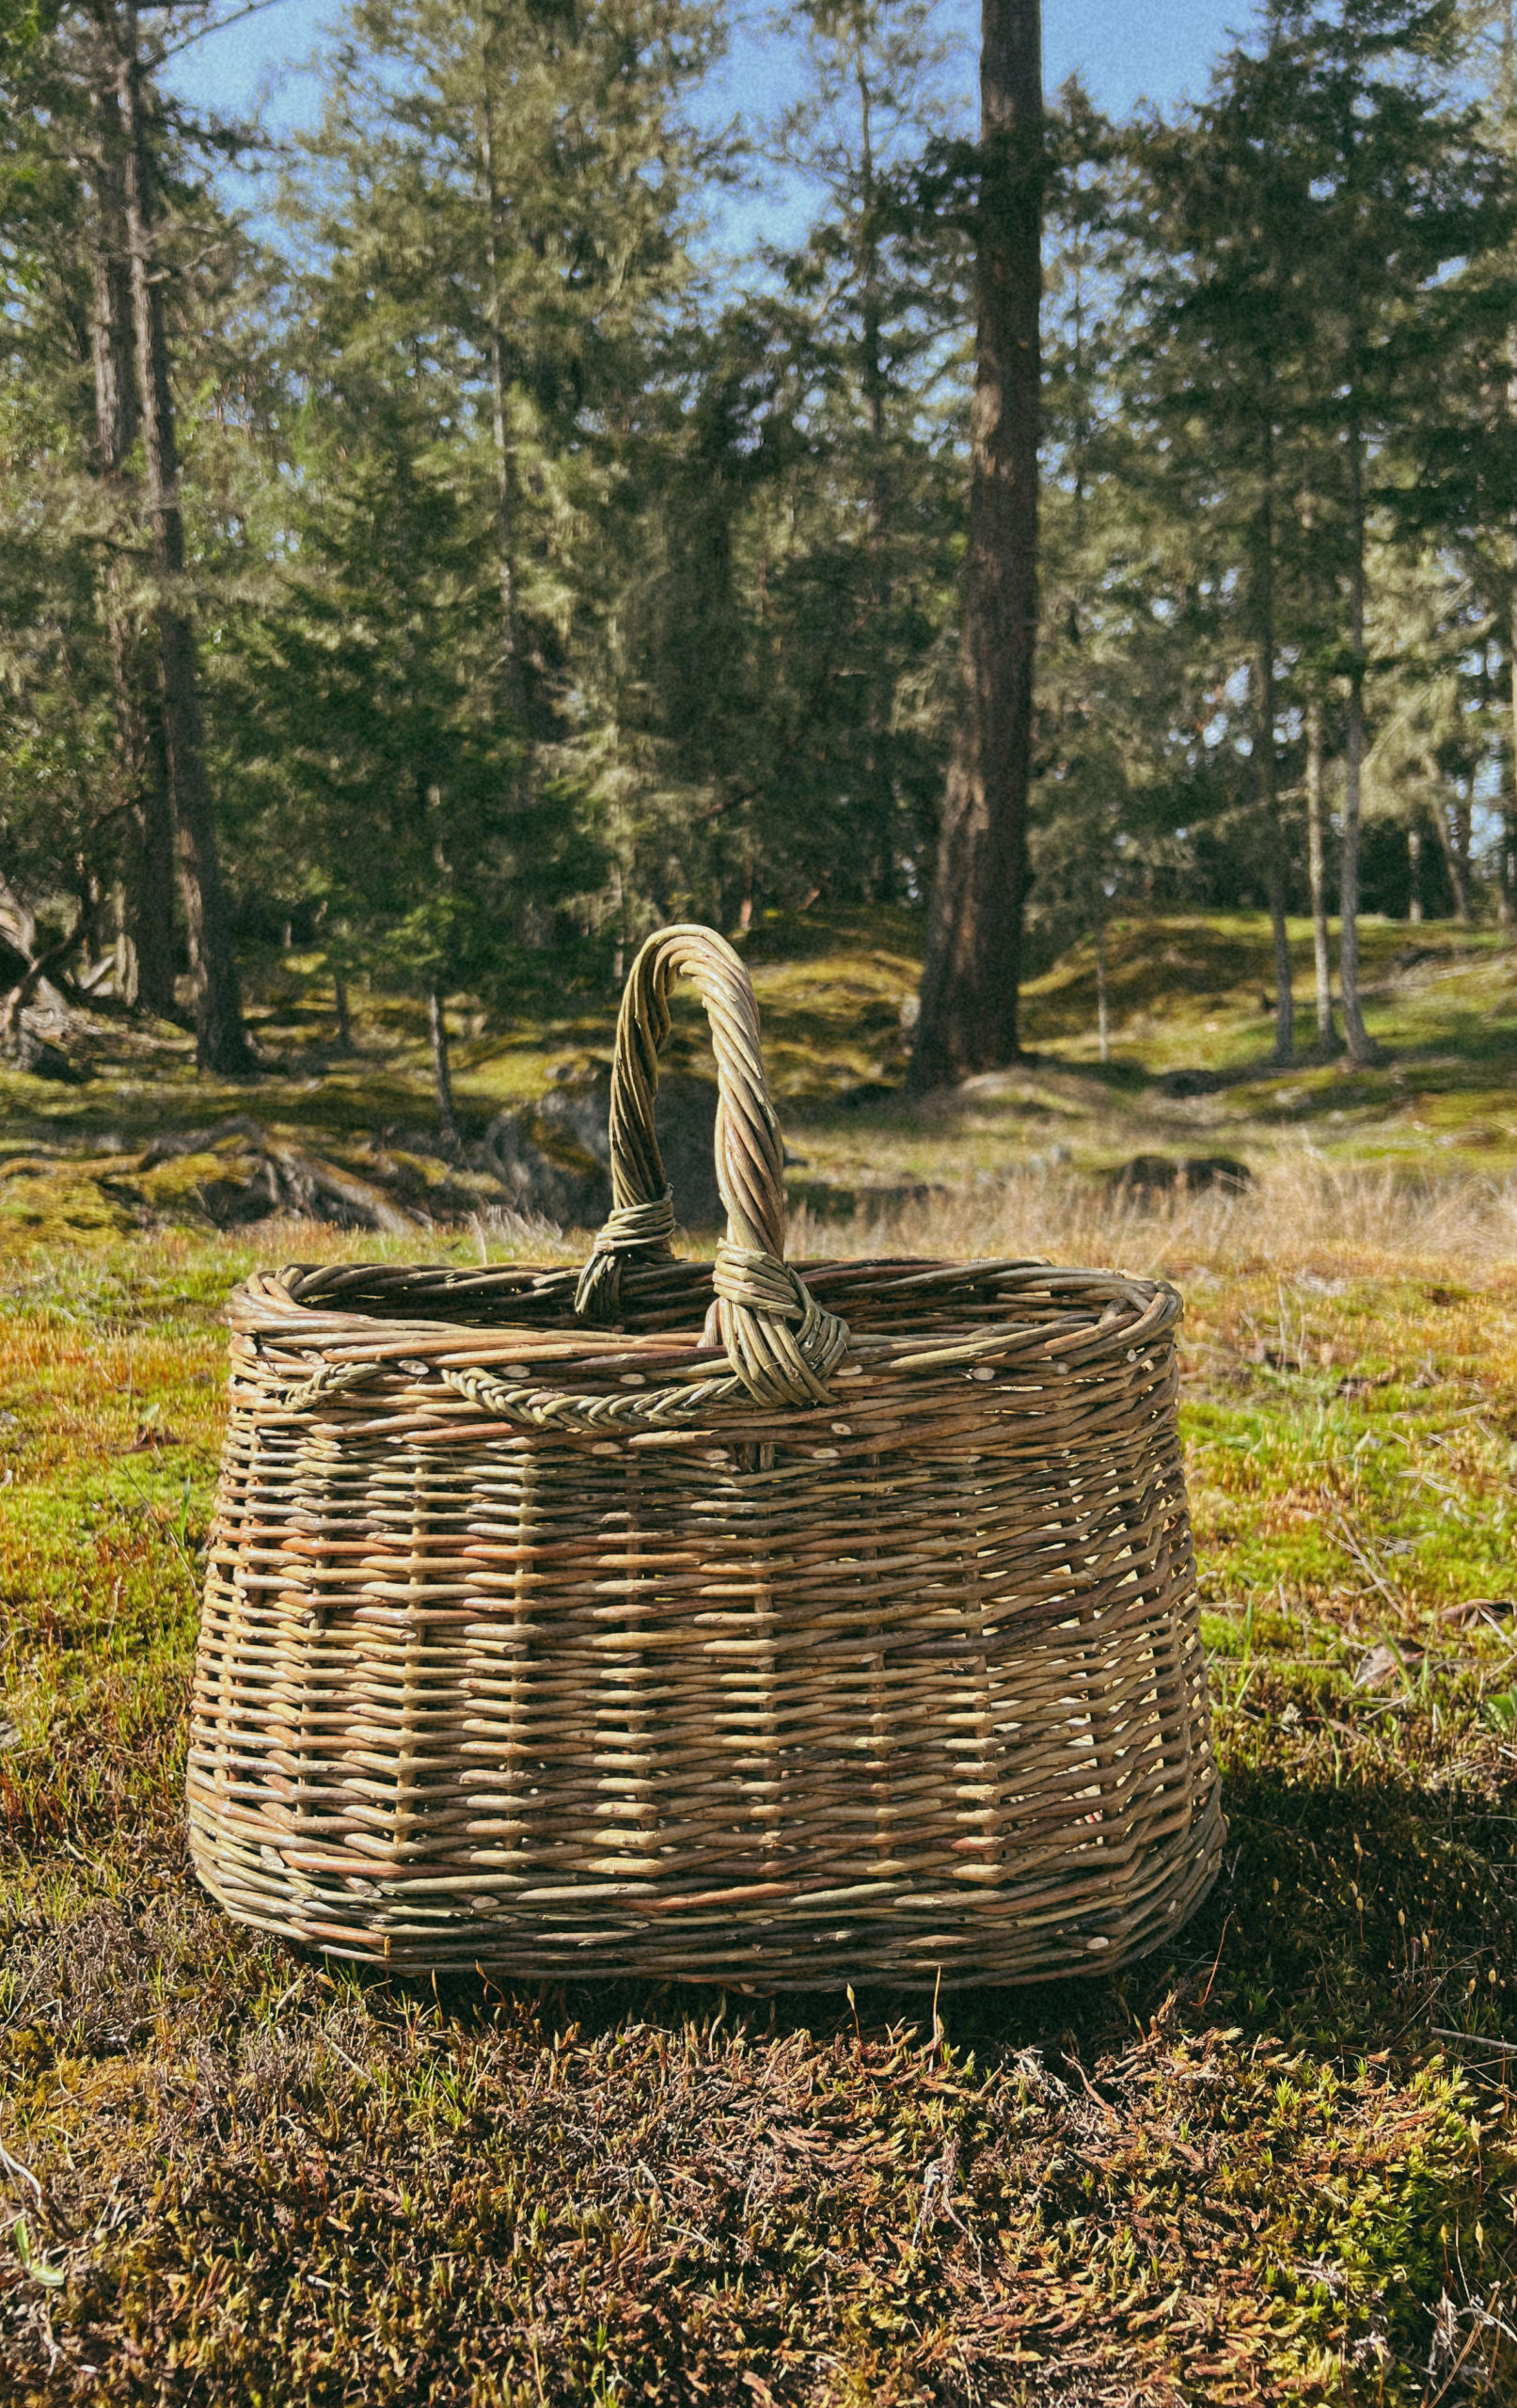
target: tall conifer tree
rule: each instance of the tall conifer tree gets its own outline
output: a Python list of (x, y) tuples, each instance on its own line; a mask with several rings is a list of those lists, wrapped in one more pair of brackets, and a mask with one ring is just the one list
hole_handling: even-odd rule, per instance
[(1039, 0), (982, 0), (981, 117), (974, 230), (977, 341), (972, 416), (968, 549), (963, 594), (962, 694), (930, 910), (911, 1081), (924, 1089), (1012, 1060), (1017, 1052), (1036, 640), (1041, 251), (1045, 163)]

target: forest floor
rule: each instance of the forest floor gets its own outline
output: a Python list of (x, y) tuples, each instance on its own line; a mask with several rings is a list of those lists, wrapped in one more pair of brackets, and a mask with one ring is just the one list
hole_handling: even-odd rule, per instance
[[(297, 959), (260, 977), (261, 1046), (286, 1066), (253, 1087), (206, 1093), (169, 1034), (135, 1058), (107, 1036), (89, 1085), (7, 1087), (0, 1179), (0, 2394), (8, 2402), (300, 2403), (984, 2403), (1178, 2408), (1178, 2403), (1517, 2401), (1517, 1483), (1516, 956), (1447, 928), (1367, 930), (1380, 1068), (1266, 1069), (1257, 923), (1170, 921), (1114, 942), (1114, 1061), (1094, 1064), (1088, 958), (1063, 964), (1033, 991), (1027, 1068), (915, 1117), (892, 1094), (911, 954), (906, 925), (767, 932), (752, 951), (798, 1179), (864, 1189), (854, 1219), (821, 1196), (804, 1244), (856, 1253), (900, 1232), (920, 1250), (1037, 1251), (1164, 1270), (1186, 1292), (1183, 1416), (1229, 1842), (1216, 1891), (1174, 1942), (1128, 1972), (1022, 1992), (757, 1999), (638, 1985), (408, 1987), (313, 1961), (226, 1922), (188, 1875), (180, 1812), (185, 1693), (219, 1431), (225, 1291), (258, 1262), (416, 1253), (418, 1242), (277, 1218), (229, 1236), (172, 1206), (147, 1225), (97, 1167), (160, 1130), (248, 1111), (323, 1145), (425, 1114), (420, 1033), (399, 1005), (360, 1018), (358, 1064), (323, 1067), (331, 1016)], [(497, 1039), (461, 1034), (460, 1102), (479, 1116), (608, 1037), (601, 1006)], [(1115, 1198), (1096, 1173), (1153, 1149), (1240, 1153), (1256, 1174), (1247, 1192)], [(424, 1251), (473, 1260), (521, 1243), (482, 1222), (427, 1232)], [(1156, 1085), (1167, 1069), (1209, 1070), (1226, 1084), (1177, 1100)], [(952, 2142), (958, 2168), (950, 2218), (935, 2177)]]
[[(745, 945), (760, 1003), (768, 1070), (793, 1154), (792, 1203), (824, 1219), (894, 1211), (906, 1200), (1061, 1165), (1082, 1175), (1107, 1173), (1139, 1154), (1237, 1156), (1256, 1169), (1309, 1156), (1426, 1175), (1456, 1166), (1498, 1179), (1517, 1169), (1517, 954), (1496, 931), (1368, 921), (1362, 927), (1367, 1024), (1384, 1058), (1360, 1070), (1316, 1055), (1307, 924), (1292, 924), (1299, 1042), (1288, 1068), (1272, 1063), (1272, 993), (1268, 923), (1256, 915), (1173, 915), (1117, 923), (1110, 937), (1112, 1059), (1097, 1059), (1094, 956), (1086, 944), (1025, 990), (1025, 1062), (923, 1104), (902, 1093), (919, 957), (917, 925), (906, 911), (768, 920)], [(143, 1222), (205, 1221), (195, 1194), (215, 1165), (196, 1152), (135, 1172), (144, 1147), (238, 1116), (254, 1117), (278, 1142), (312, 1149), (361, 1177), (378, 1153), (402, 1157), (418, 1181), (441, 1175), (425, 1158), (436, 1126), (422, 1006), (407, 997), (355, 991), (356, 1053), (337, 1051), (331, 985), (316, 955), (265, 955), (250, 975), (250, 1022), (263, 1068), (258, 1079), (223, 1084), (196, 1077), (190, 1039), (166, 1022), (143, 1034), (100, 1014), (74, 1049), (93, 1076), (71, 1085), (0, 1070), (0, 1231), (54, 1222), (81, 1235), (125, 1233)], [(617, 997), (610, 986), (572, 980), (547, 955), (527, 962), (516, 1006), (502, 1027), (465, 997), (450, 1006), (454, 1086), (466, 1132), (540, 1095), (553, 1079), (608, 1065)], [(710, 1063), (698, 1005), (677, 999), (670, 1063), (696, 1069)]]

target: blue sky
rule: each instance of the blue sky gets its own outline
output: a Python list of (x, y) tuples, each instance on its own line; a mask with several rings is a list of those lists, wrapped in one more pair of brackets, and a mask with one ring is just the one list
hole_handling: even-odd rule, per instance
[[(1051, 88), (1078, 68), (1099, 103), (1121, 113), (1143, 94), (1163, 103), (1204, 87), (1210, 61), (1233, 27), (1248, 23), (1250, 0), (1044, 0), (1045, 77)], [(175, 62), (171, 79), (186, 98), (229, 111), (249, 109), (268, 78), (279, 83), (272, 111), (275, 123), (289, 125), (308, 118), (313, 104), (312, 84), (297, 68), (340, 11), (333, 0), (277, 0), (277, 4), (205, 39)], [(774, 49), (742, 28), (762, 22), (762, 7), (736, 9), (739, 28), (725, 75), (732, 105), (766, 106), (784, 94), (787, 60)], [(965, 0), (944, 0), (944, 24), (963, 30), (967, 54), (972, 51), (975, 11)]]
[[(1051, 90), (1077, 70), (1098, 104), (1119, 116), (1144, 97), (1163, 104), (1205, 88), (1211, 62), (1233, 31), (1247, 28), (1253, 0), (1043, 0), (1045, 82)], [(184, 100), (229, 115), (249, 114), (261, 103), (272, 130), (288, 132), (312, 120), (318, 107), (318, 83), (304, 64), (341, 14), (341, 0), (274, 0), (274, 4), (201, 40), (171, 62), (166, 76)], [(734, 34), (730, 54), (701, 103), (701, 118), (717, 124), (737, 116), (769, 117), (794, 94), (796, 63), (793, 54), (764, 32), (770, 0), (733, 0)], [(735, 198), (722, 204), (712, 230), (721, 246), (740, 246), (760, 230), (779, 238), (799, 232), (801, 197), (772, 188), (766, 197)], [(940, 0), (940, 24), (963, 50), (961, 85), (968, 113), (973, 88), (978, 0)], [(222, 0), (224, 13), (231, 16), (239, 0)]]

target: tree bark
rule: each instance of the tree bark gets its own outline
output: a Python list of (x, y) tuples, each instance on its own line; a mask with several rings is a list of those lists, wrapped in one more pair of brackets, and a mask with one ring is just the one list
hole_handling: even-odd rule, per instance
[(1315, 698), (1308, 703), (1306, 716), (1307, 745), (1306, 793), (1309, 880), (1313, 927), (1318, 1047), (1326, 1055), (1338, 1051), (1332, 993), (1330, 935), (1326, 886), (1326, 817), (1324, 790), (1321, 705)]
[(347, 978), (341, 970), (334, 970), (333, 975), (336, 1027), (335, 1049), (343, 1055), (352, 1055), (356, 1050), (352, 1031)]
[(164, 744), (194, 983), (198, 1066), (219, 1075), (243, 1075), (253, 1068), (242, 1017), (240, 981), (204, 768), (203, 737), (193, 631), (183, 598), (184, 546), (174, 420), (152, 214), (151, 159), (142, 104), (142, 76), (135, 0), (124, 0), (115, 18), (119, 39), (117, 91), (123, 135), (123, 187), (146, 491), (154, 569), (160, 591), (155, 615)]
[(496, 475), (498, 578), (501, 622), (502, 688), (508, 710), (516, 720), (525, 721), (525, 686), (522, 671), (515, 557), (517, 504), (515, 459), (510, 437), (505, 352), (499, 277), (498, 234), (499, 192), (496, 176), (493, 113), (487, 58), (482, 67), (483, 85), (480, 113), (480, 149), (485, 193), (485, 258), (488, 279), (487, 337), (492, 414), (492, 446)]
[(1366, 669), (1366, 542), (1361, 428), (1355, 414), (1348, 428), (1351, 515), (1350, 626), (1351, 651), (1348, 706), (1345, 793), (1340, 869), (1339, 970), (1346, 1047), (1350, 1061), (1362, 1066), (1377, 1059), (1377, 1052), (1364, 1026), (1359, 985), (1358, 912), (1358, 873), (1365, 733), (1364, 690)]
[(103, 578), (116, 737), (118, 800), (124, 817), (115, 987), (121, 1000), (165, 1017), (175, 1011), (173, 932), (173, 829), (161, 730), (128, 600), (121, 540), (132, 516), (126, 463), (138, 431), (121, 118), (110, 60), (96, 41), (88, 53), (88, 91), (96, 142), (87, 168), (94, 204), (89, 223), (96, 470), (116, 506)]
[(450, 1052), (443, 998), (435, 985), (428, 992), (429, 1026), (439, 1133), (444, 1143), (450, 1150), (456, 1150), (460, 1141), (451, 1080)]
[[(887, 384), (883, 342), (884, 315), (874, 136), (875, 98), (861, 40), (855, 29), (853, 71), (860, 110), (859, 255), (861, 335), (861, 370), (869, 430), (868, 510), (871, 604), (879, 639), (883, 641), (892, 597), (887, 536), (891, 514), (887, 452)], [(896, 900), (895, 801), (888, 770), (882, 764), (883, 734), (888, 716), (887, 672), (877, 662), (869, 680), (865, 730), (864, 783), (875, 851), (873, 899), (888, 904)]]
[[(1442, 795), (1435, 793), (1432, 808), (1432, 815), (1448, 874), (1454, 898), (1456, 923), (1464, 926), (1471, 925), (1471, 908), (1466, 866), (1449, 822), (1448, 807)], [(1435, 766), (1430, 763), (1435, 776)]]
[(1421, 832), (1414, 824), (1407, 830), (1409, 878), (1409, 902), (1408, 916), (1410, 924), (1420, 925), (1423, 918), (1423, 909), (1421, 890)]
[(1108, 968), (1105, 916), (1103, 911), (1098, 918), (1096, 932), (1096, 958), (1098, 1011), (1098, 1059), (1103, 1065), (1110, 1060), (1110, 1026)]
[(1286, 892), (1283, 866), (1277, 850), (1271, 853), (1267, 870), (1267, 889), (1272, 929), (1272, 943), (1275, 987), (1275, 1034), (1272, 1058), (1276, 1065), (1288, 1066), (1293, 1058), (1294, 1028), (1293, 974), (1286, 907)]
[(1019, 987), (1026, 871), (1026, 820), (1031, 767), (1036, 599), (1043, 141), (1039, 0), (982, 0), (980, 188), (976, 214), (977, 349), (971, 426), (971, 492), (961, 652), (962, 693), (954, 757), (948, 777), (910, 1084), (924, 1090), (1015, 1059), (1019, 1051)]
[(1256, 741), (1258, 752), (1262, 809), (1268, 855), (1267, 883), (1275, 975), (1275, 1029), (1273, 1061), (1288, 1066), (1293, 1057), (1294, 1003), (1283, 865), (1285, 844), (1279, 802), (1275, 698), (1275, 651), (1273, 604), (1273, 421), (1267, 413), (1263, 424), (1263, 467), (1261, 506), (1256, 536), (1256, 584), (1258, 649)]
[(174, 835), (161, 715), (156, 696), (144, 689), (140, 651), (132, 628), (107, 603), (108, 631), (119, 786), (126, 812), (120, 859), (121, 876), (118, 909), (118, 957), (115, 991), (126, 1003), (159, 1017), (172, 1020), (178, 1012), (174, 941)]

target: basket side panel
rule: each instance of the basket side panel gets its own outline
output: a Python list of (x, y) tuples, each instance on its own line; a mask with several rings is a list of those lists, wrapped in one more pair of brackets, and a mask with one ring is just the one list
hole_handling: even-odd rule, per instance
[(304, 1423), (239, 1402), (229, 1433), (198, 1665), (190, 1770), (192, 1849), (207, 1884), (245, 1919), (340, 1952), (419, 1969), (481, 1961), (521, 1973), (640, 1971), (734, 1981), (1026, 1980), (1126, 1959), (1172, 1931), (1210, 1879), (1222, 1843), (1175, 1412), (1174, 1359), (1167, 1344), (1118, 1364), (1024, 1368), (988, 1389), (958, 1376), (879, 1384), (846, 1423), (798, 1416), (766, 1459), (700, 1442), (670, 1448), (418, 1421), (341, 1398)]

